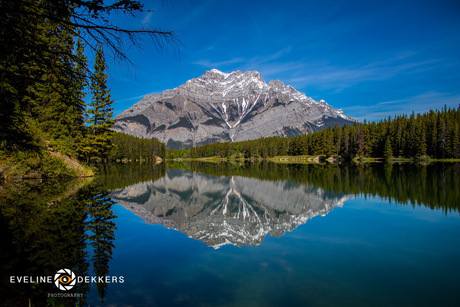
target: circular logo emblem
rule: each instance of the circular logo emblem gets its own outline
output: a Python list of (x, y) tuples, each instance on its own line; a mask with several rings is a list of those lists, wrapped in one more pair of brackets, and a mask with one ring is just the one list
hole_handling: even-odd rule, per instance
[(55, 274), (54, 278), (54, 282), (57, 288), (61, 290), (66, 291), (72, 289), (73, 287), (76, 283), (76, 277), (74, 273), (69, 269), (61, 269)]

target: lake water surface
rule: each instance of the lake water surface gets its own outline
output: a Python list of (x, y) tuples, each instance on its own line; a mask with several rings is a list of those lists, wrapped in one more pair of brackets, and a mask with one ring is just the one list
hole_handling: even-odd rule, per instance
[[(460, 299), (460, 164), (346, 166), (342, 165), (214, 164), (193, 163), (151, 167), (143, 165), (114, 165), (106, 167), (94, 182), (25, 182), (4, 184), (0, 190), (1, 262), (1, 303), (16, 306), (31, 301), (34, 305), (153, 306), (457, 306)], [(49, 283), (11, 283), (11, 276), (53, 276), (62, 268), (69, 268), (78, 276), (110, 276), (115, 283), (78, 283), (66, 292)], [(49, 294), (78, 293), (78, 298), (53, 297)]]

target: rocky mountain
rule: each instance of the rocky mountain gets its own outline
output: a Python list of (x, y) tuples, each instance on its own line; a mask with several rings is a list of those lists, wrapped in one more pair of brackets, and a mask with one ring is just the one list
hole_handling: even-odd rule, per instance
[(110, 197), (120, 205), (136, 214), (149, 224), (161, 224), (165, 227), (181, 231), (191, 238), (199, 240), (215, 248), (228, 244), (239, 246), (248, 245), (252, 246), (259, 245), (268, 233), (272, 236), (278, 237), (304, 223), (308, 220), (318, 215), (323, 216), (336, 207), (341, 207), (348, 198), (346, 195), (330, 193), (315, 187), (284, 181), (267, 181), (239, 176), (225, 177), (212, 176), (190, 171), (175, 169), (168, 169), (165, 177), (152, 182), (143, 182), (121, 189), (113, 191)]
[(255, 71), (226, 73), (213, 69), (198, 78), (190, 80), (177, 88), (165, 91), (160, 94), (149, 95), (116, 117), (114, 130), (145, 138), (154, 138), (166, 143), (167, 148), (177, 149), (217, 142), (235, 142), (273, 136), (291, 136), (320, 130), (328, 126), (351, 124), (356, 120), (345, 115), (342, 110), (335, 109), (323, 100), (316, 101), (288, 85), (276, 80), (265, 83), (260, 74)]

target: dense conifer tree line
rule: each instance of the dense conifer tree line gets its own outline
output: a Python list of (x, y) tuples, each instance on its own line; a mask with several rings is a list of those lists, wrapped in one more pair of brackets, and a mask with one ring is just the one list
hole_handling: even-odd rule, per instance
[(265, 158), (278, 156), (323, 155), (327, 157), (338, 155), (345, 159), (352, 159), (356, 157), (383, 157), (387, 159), (394, 157), (426, 157), (442, 159), (447, 158), (460, 158), (460, 108), (454, 109), (444, 107), (443, 111), (431, 111), (421, 114), (402, 115), (376, 122), (366, 123), (356, 123), (350, 126), (327, 128), (318, 132), (286, 138), (272, 137), (249, 141), (233, 143), (223, 143), (209, 144), (185, 151), (170, 151), (169, 158), (189, 156), (193, 158), (218, 156), (223, 157), (229, 157), (235, 155), (247, 158)]
[(154, 181), (165, 176), (166, 170), (166, 163), (157, 164), (149, 163), (144, 164), (142, 163), (111, 163), (109, 164), (102, 165), (98, 178), (98, 182), (103, 186), (110, 191), (118, 189), (122, 189), (128, 186), (134, 185), (140, 182)]
[(111, 100), (110, 91), (107, 87), (107, 74), (105, 73), (106, 67), (104, 56), (100, 47), (99, 47), (96, 54), (94, 69), (94, 73), (91, 79), (91, 85), (92, 99), (85, 111), (85, 122), (87, 125), (85, 130), (84, 137), (81, 141), (77, 149), (81, 157), (86, 158), (87, 161), (101, 162), (107, 160), (109, 152), (112, 147), (112, 130), (109, 129), (114, 125), (113, 114), (113, 110), (112, 106), (113, 100)]
[[(113, 209), (114, 202), (108, 197), (109, 192), (98, 181), (82, 187), (81, 182), (73, 180), (45, 180), (39, 185), (32, 185), (21, 181), (21, 188), (3, 189), (3, 193), (7, 192), (7, 197), (0, 192), (0, 228), (2, 232), (2, 260), (0, 264), (0, 272), (13, 275), (17, 272), (32, 272), (36, 276), (55, 275), (58, 268), (70, 268), (78, 277), (91, 275), (102, 276), (109, 274), (109, 265), (113, 253), (116, 227)], [(88, 306), (86, 299), (91, 287), (91, 283), (78, 283), (68, 293), (80, 293), (80, 297), (52, 298), (46, 294), (57, 290), (53, 283), (17, 284), (3, 284), (0, 290), (2, 306)], [(109, 286), (107, 283), (97, 283), (96, 288), (102, 303)], [(68, 190), (79, 190), (69, 195)]]
[[(138, 45), (140, 35), (150, 36), (157, 45), (166, 42), (175, 42), (175, 36), (169, 31), (164, 32), (144, 27), (139, 30), (122, 28), (111, 22), (111, 14), (118, 13), (128, 17), (143, 11), (143, 6), (139, 1), (131, 0), (106, 1), (102, 0), (0, 0), (0, 153), (7, 156), (22, 152), (43, 155), (46, 149), (57, 150), (65, 154), (74, 156), (86, 161), (97, 162), (106, 161), (112, 145), (110, 127), (113, 123), (110, 94), (106, 84), (107, 78), (103, 49), (118, 58), (125, 59), (125, 45)], [(94, 68), (88, 67), (88, 62), (84, 53), (85, 45), (87, 50), (92, 50), (96, 56)], [(86, 106), (85, 99), (88, 92), (91, 93), (91, 102)]]
[[(110, 23), (110, 12), (121, 12), (129, 15), (143, 10), (140, 2), (129, 0), (112, 1), (109, 5), (100, 0), (79, 1), (75, 0), (20, 0), (14, 1), (0, 0), (0, 141), (0, 152), (10, 154), (19, 151), (30, 151), (39, 152), (47, 147), (86, 161), (99, 162), (114, 158), (141, 159), (150, 160), (155, 155), (164, 157), (164, 147), (146, 140), (124, 141), (117, 139), (117, 149), (113, 150), (112, 134), (109, 129), (112, 124), (111, 97), (106, 85), (106, 67), (102, 47), (111, 50), (116, 56), (124, 58), (123, 47), (125, 41), (136, 44), (136, 35), (146, 34), (157, 40), (174, 41), (173, 33), (147, 29), (127, 30)], [(376, 123), (357, 123), (352, 126), (328, 128), (319, 132), (287, 138), (274, 137), (236, 143), (221, 143), (206, 145), (186, 151), (169, 151), (169, 157), (201, 157), (238, 155), (247, 158), (265, 158), (277, 156), (322, 155), (328, 156), (339, 155), (346, 159), (357, 157), (409, 157), (460, 158), (460, 128), (459, 109), (444, 109), (440, 111), (433, 111), (423, 114), (404, 115), (386, 119)], [(89, 69), (83, 43), (96, 52), (96, 62), (93, 69)], [(135, 142), (138, 149), (124, 152), (121, 147), (123, 143)], [(92, 96), (90, 105), (84, 104), (88, 91)]]
[(148, 161), (152, 162), (156, 161), (157, 157), (165, 158), (165, 144), (158, 141), (154, 139), (147, 139), (139, 138), (118, 132), (114, 132), (112, 139), (113, 146), (109, 153), (109, 159), (113, 161), (119, 160), (136, 161)]
[[(409, 164), (362, 164), (358, 165), (340, 164), (329, 164), (325, 165), (311, 164), (282, 164), (263, 161), (259, 163), (252, 163), (247, 161), (238, 164), (226, 163), (208, 163), (197, 161), (192, 161), (188, 168), (194, 171), (216, 176), (240, 176), (256, 178), (264, 180), (278, 181), (283, 180), (322, 188), (328, 192), (339, 194), (363, 195), (367, 197), (381, 197), (397, 204), (409, 204), (429, 207), (433, 209), (441, 209), (445, 211), (460, 211), (460, 191), (457, 187), (457, 179), (460, 173), (460, 166), (456, 163), (434, 163), (424, 166)], [(185, 168), (184, 165), (177, 165), (178, 168)], [(174, 168), (174, 164), (168, 167)]]

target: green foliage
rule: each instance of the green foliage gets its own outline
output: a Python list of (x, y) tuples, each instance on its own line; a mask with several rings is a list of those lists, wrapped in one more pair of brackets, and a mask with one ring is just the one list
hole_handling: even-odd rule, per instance
[[(7, 190), (0, 186), (0, 228), (2, 232), (2, 259), (0, 269), (4, 275), (53, 276), (59, 268), (69, 268), (79, 276), (90, 276), (89, 268), (91, 263), (95, 274), (102, 276), (109, 274), (108, 264), (112, 256), (116, 215), (112, 212), (113, 201), (108, 199), (106, 190), (95, 184), (86, 181), (46, 180), (42, 182), (34, 181), (25, 181), (9, 183)], [(83, 297), (71, 298), (48, 299), (47, 293), (56, 291), (54, 284), (44, 283), (32, 285), (28, 284), (13, 284), (5, 283), (5, 289), (1, 290), (2, 298), (17, 305), (25, 305), (30, 298), (34, 306), (86, 306), (86, 296), (90, 289), (90, 284), (78, 283), (69, 293), (80, 293)], [(97, 285), (102, 301), (108, 284), (102, 283)], [(90, 246), (93, 252), (91, 257), (88, 252)]]
[(243, 156), (248, 159), (264, 159), (268, 157), (283, 156), (321, 155), (330, 156), (339, 155), (347, 161), (357, 157), (383, 157), (387, 159), (396, 156), (410, 158), (422, 156), (428, 156), (434, 158), (460, 158), (460, 105), (458, 109), (445, 108), (441, 111), (431, 111), (422, 115), (398, 116), (393, 119), (384, 120), (377, 123), (356, 123), (351, 126), (328, 128), (314, 133), (286, 138), (272, 137), (249, 141), (233, 143), (223, 143), (209, 144), (187, 150), (179, 151), (172, 150), (168, 152), (168, 158), (195, 158), (216, 156), (220, 157)]
[(63, 160), (56, 157), (51, 156), (49, 159), (45, 159), (43, 160), (42, 165), (39, 171), (44, 176), (49, 178), (52, 177), (76, 177), (77, 175), (74, 169), (70, 169), (63, 161)]
[(109, 153), (109, 159), (113, 161), (119, 160), (120, 161), (144, 161), (155, 162), (159, 156), (159, 158), (164, 159), (166, 153), (165, 144), (153, 139), (144, 139), (121, 133), (114, 132), (112, 136), (112, 141), (113, 145)]
[(118, 163), (114, 164), (105, 164), (100, 166), (97, 179), (98, 183), (110, 191), (132, 185), (141, 182), (155, 180), (165, 176), (166, 169), (164, 162), (158, 165), (135, 163)]
[(85, 176), (93, 176), (94, 172), (87, 166), (75, 159), (65, 155), (61, 152), (52, 152), (50, 145), (53, 142), (49, 142), (46, 149), (45, 145), (39, 147), (40, 151), (19, 151), (13, 154), (8, 154), (4, 152), (0, 151), (0, 178), (6, 179), (19, 178), (59, 178)]
[(384, 158), (387, 160), (393, 157), (392, 144), (390, 138), (391, 137), (387, 137), (385, 142), (384, 153)]
[(2, 110), (0, 114), (0, 140), (2, 140), (2, 150), (12, 151), (28, 149), (32, 137), (29, 132), (25, 119), (29, 108), (27, 103), (30, 89), (41, 76), (42, 61), (38, 59), (37, 55), (45, 46), (43, 30), (40, 26), (43, 22), (36, 16), (27, 16), (30, 10), (41, 12), (38, 1), (28, 0), (21, 0), (17, 1), (1, 1), (0, 18), (1, 25), (0, 30), (0, 100), (2, 104)]
[[(450, 211), (460, 211), (460, 191), (459, 187), (460, 167), (459, 163), (433, 163), (427, 166), (412, 164), (366, 164), (362, 165), (346, 164), (280, 164), (263, 161), (259, 163), (252, 163), (247, 161), (239, 165), (230, 163), (210, 163), (191, 161), (189, 168), (194, 171), (216, 176), (242, 176), (274, 181), (287, 180), (297, 183), (319, 187), (326, 191), (341, 194), (347, 194), (377, 196), (397, 204), (410, 204), (414, 206), (426, 206), (433, 209), (441, 209), (445, 212)], [(184, 168), (181, 164), (177, 167)], [(173, 163), (170, 167), (176, 167)]]
[(113, 133), (110, 129), (113, 125), (114, 121), (112, 118), (113, 114), (113, 110), (112, 105), (113, 101), (111, 98), (110, 91), (107, 87), (107, 75), (105, 71), (107, 67), (102, 50), (99, 46), (97, 51), (94, 66), (94, 73), (91, 79), (91, 85), (92, 99), (85, 112), (85, 121), (88, 126), (87, 132), (79, 149), (80, 155), (88, 161), (99, 163), (107, 160), (110, 150), (113, 146), (111, 138)]
[[(8, 1), (2, 0), (0, 6), (0, 99), (2, 106), (0, 113), (0, 151), (6, 155), (13, 155), (19, 152), (39, 152), (43, 149), (40, 143), (46, 142), (51, 149), (70, 156), (79, 156), (89, 161), (100, 162), (106, 160), (111, 146), (109, 129), (113, 123), (110, 94), (106, 84), (107, 76), (104, 71), (106, 67), (101, 45), (112, 50), (117, 57), (126, 58), (123, 52), (124, 39), (119, 36), (127, 35), (127, 41), (136, 44), (137, 36), (142, 34), (155, 38), (175, 39), (171, 32), (144, 29), (140, 31), (123, 29), (110, 22), (108, 16), (114, 11), (132, 14), (137, 11), (142, 11), (143, 6), (138, 1), (126, 0), (112, 2), (108, 4), (98, 0), (83, 1), (75, 0), (58, 1), (38, 0), (26, 0)], [(95, 44), (89, 47), (97, 51), (94, 73), (90, 71), (84, 51), (83, 41)], [(89, 85), (90, 76), (93, 97), (88, 113), (89, 129), (86, 128), (84, 120), (86, 89)]]
[[(88, 192), (89, 200), (87, 208), (88, 216), (88, 224), (86, 227), (87, 232), (89, 232), (88, 238), (89, 244), (93, 250), (92, 262), (95, 276), (105, 276), (109, 274), (109, 261), (111, 260), (113, 252), (115, 236), (114, 231), (117, 229), (114, 220), (118, 217), (113, 214), (112, 207), (115, 203), (108, 195), (109, 193), (105, 190), (95, 189)], [(96, 285), (102, 304), (104, 301), (108, 284), (103, 282)]]
[(33, 144), (32, 139), (37, 137), (48, 140), (55, 141), (65, 149), (74, 150), (75, 143), (73, 139), (76, 130), (81, 130), (83, 123), (80, 119), (83, 113), (82, 104), (82, 94), (77, 92), (84, 86), (86, 64), (81, 55), (83, 46), (80, 42), (75, 49), (75, 26), (70, 22), (68, 13), (72, 9), (69, 2), (56, 3), (52, 1), (26, 0), (18, 0), (13, 3), (9, 1), (2, 1), (2, 11), (0, 19), (2, 25), (0, 63), (0, 90), (3, 112), (0, 112), (0, 131), (3, 149), (12, 152), (20, 150), (40, 150)]
[(33, 153), (20, 152), (4, 161), (0, 165), (0, 176), (4, 178), (54, 178), (75, 177), (81, 174), (80, 173), (77, 168), (73, 167), (68, 163), (65, 162), (63, 158), (51, 155), (50, 153), (44, 151), (40, 153), (32, 152)]

